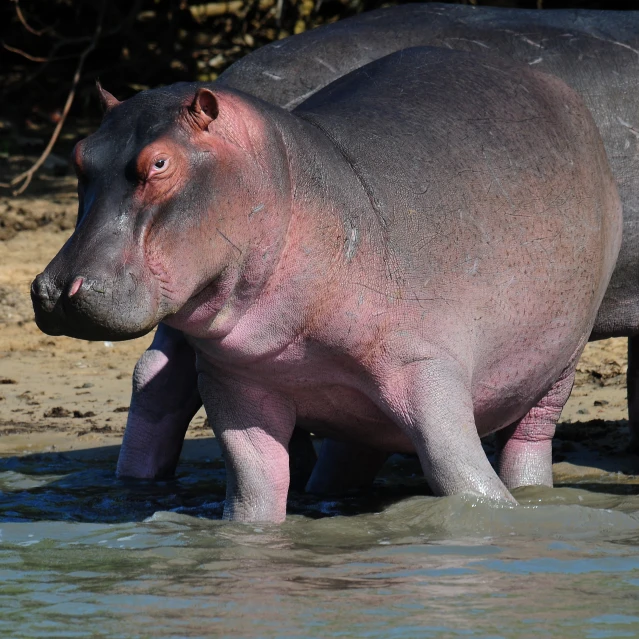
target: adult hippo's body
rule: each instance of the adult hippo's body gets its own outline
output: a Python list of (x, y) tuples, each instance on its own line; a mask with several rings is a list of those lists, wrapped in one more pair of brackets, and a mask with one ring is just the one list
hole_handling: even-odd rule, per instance
[[(213, 429), (224, 451), (227, 470), (225, 517), (240, 520), (283, 520), (289, 483), (288, 444), (295, 426), (383, 451), (417, 451), (428, 483), (436, 494), (474, 493), (492, 499), (513, 500), (482, 451), (480, 436), (508, 427), (548, 450), (555, 423), (572, 386), (576, 362), (589, 335), (615, 263), (621, 237), (621, 206), (599, 134), (582, 100), (559, 80), (521, 65), (445, 49), (417, 48), (387, 56), (334, 82), (290, 113), (234, 90), (186, 84), (141, 93), (122, 104), (103, 93), (108, 112), (99, 130), (76, 147), (75, 160), (80, 182), (80, 215), (76, 231), (32, 287), (37, 324), (47, 332), (87, 338), (127, 338), (152, 329), (160, 321), (183, 333), (197, 353), (198, 387)], [(534, 483), (551, 482), (548, 465), (537, 468)]]
[[(429, 45), (505, 57), (559, 77), (581, 95), (592, 114), (602, 137), (623, 205), (624, 217), (622, 248), (609, 286), (597, 316), (591, 339), (631, 335), (629, 353), (629, 390), (632, 396), (639, 381), (639, 339), (632, 339), (639, 331), (639, 11), (539, 10), (504, 9), (432, 3), (406, 5), (370, 12), (270, 44), (238, 61), (221, 75), (216, 84), (236, 88), (288, 109), (293, 108), (335, 79), (373, 60), (408, 47)], [(630, 403), (631, 421), (639, 425), (639, 404)]]
[[(628, 391), (630, 420), (635, 433), (639, 434), (639, 337), (639, 239), (639, 16), (639, 12), (565, 10), (540, 11), (434, 4), (411, 4), (367, 13), (265, 46), (237, 62), (221, 75), (215, 84), (241, 90), (290, 110), (327, 84), (362, 65), (405, 47), (428, 44), (508, 57), (561, 78), (584, 97), (602, 136), (625, 209), (622, 246), (613, 277), (597, 316), (591, 339), (629, 335)], [(135, 370), (131, 409), (118, 469), (121, 475), (151, 478), (170, 475), (175, 471), (187, 426), (201, 403), (196, 386), (194, 354), (179, 333), (161, 324), (151, 348), (144, 354)], [(348, 476), (335, 479), (337, 484), (368, 483), (385, 457), (372, 449), (356, 455), (342, 445), (327, 442), (324, 447), (329, 467), (341, 467)], [(313, 453), (301, 434), (296, 432), (297, 460), (309, 460), (300, 464), (301, 484), (308, 475), (307, 468)], [(334, 489), (335, 482), (321, 482), (326, 473), (318, 472), (314, 478), (315, 490)], [(506, 463), (513, 468), (521, 456), (534, 464), (534, 455), (526, 453)], [(525, 469), (521, 469), (520, 480), (528, 478)]]

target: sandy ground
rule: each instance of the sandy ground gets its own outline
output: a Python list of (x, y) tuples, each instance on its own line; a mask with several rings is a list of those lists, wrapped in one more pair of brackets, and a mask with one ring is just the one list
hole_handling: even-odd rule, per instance
[[(75, 220), (76, 203), (73, 178), (62, 178), (40, 188), (33, 197), (0, 198), (0, 454), (28, 453), (55, 450), (87, 449), (119, 444), (125, 426), (130, 396), (130, 378), (135, 361), (152, 340), (150, 336), (127, 342), (85, 342), (63, 337), (51, 337), (40, 333), (33, 321), (29, 292), (30, 283), (56, 253), (70, 234)], [(562, 417), (555, 442), (555, 475), (560, 481), (578, 477), (608, 476), (613, 470), (630, 474), (639, 470), (638, 458), (625, 454), (625, 447), (628, 439), (625, 376), (627, 364), (625, 339), (610, 339), (588, 345), (580, 361), (576, 383)], [(211, 437), (201, 410), (189, 430), (188, 438)], [(634, 478), (624, 477), (624, 482), (634, 482)]]

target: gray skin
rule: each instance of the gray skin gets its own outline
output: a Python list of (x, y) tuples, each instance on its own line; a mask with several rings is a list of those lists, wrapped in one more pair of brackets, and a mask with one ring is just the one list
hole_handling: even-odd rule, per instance
[[(633, 450), (639, 448), (639, 252), (635, 248), (639, 242), (639, 119), (636, 108), (639, 98), (639, 12), (565, 10), (541, 11), (435, 4), (412, 4), (374, 11), (270, 44), (239, 60), (220, 76), (215, 85), (239, 89), (290, 110), (337, 78), (373, 60), (406, 47), (425, 44), (504, 56), (560, 77), (584, 98), (600, 130), (624, 206), (623, 246), (610, 284), (596, 320), (590, 340), (619, 336), (629, 336), (628, 396)], [(141, 393), (134, 376), (134, 389), (126, 432), (118, 466), (119, 475), (146, 478), (157, 478), (173, 475), (178, 462), (183, 436), (197, 407), (194, 387), (157, 385), (158, 392)], [(386, 457), (375, 450), (354, 449), (345, 443), (326, 440), (309, 489), (323, 494), (370, 483)], [(164, 352), (189, 349), (183, 339), (160, 324), (155, 341), (136, 367), (136, 378), (144, 378), (161, 366), (165, 376), (194, 377), (194, 372), (181, 369), (182, 360), (165, 357)], [(302, 487), (312, 470), (313, 452), (302, 432), (296, 432), (295, 485)], [(501, 450), (500, 465), (511, 467), (512, 485), (528, 480), (525, 467), (516, 470), (519, 459), (510, 458)], [(497, 438), (500, 448), (508, 447), (509, 432), (504, 432)], [(149, 419), (147, 405), (165, 418)]]
[[(559, 79), (502, 60), (442, 49), (416, 48), (385, 57), (332, 83), (291, 113), (235, 90), (181, 85), (144, 92), (121, 104), (104, 95), (109, 110), (99, 130), (76, 147), (75, 160), (80, 182), (80, 215), (75, 234), (31, 286), (37, 323), (46, 333), (124, 339), (152, 329), (161, 321), (182, 333), (195, 352), (199, 392), (225, 457), (227, 472), (226, 518), (244, 521), (283, 521), (289, 478), (288, 446), (295, 427), (383, 451), (417, 452), (429, 485), (436, 495), (469, 493), (496, 500), (514, 501), (483, 453), (479, 437), (508, 427), (515, 431), (514, 443), (534, 441), (546, 451), (611, 275), (621, 240), (621, 205), (597, 128), (581, 99)], [(528, 467), (534, 483), (551, 483), (548, 465)], [(196, 189), (208, 174), (208, 189)]]

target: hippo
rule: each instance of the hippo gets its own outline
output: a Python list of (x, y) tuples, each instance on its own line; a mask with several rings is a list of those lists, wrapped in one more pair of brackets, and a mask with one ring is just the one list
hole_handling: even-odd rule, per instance
[[(228, 469), (225, 519), (280, 522), (285, 518), (289, 479), (288, 446), (295, 427), (383, 451), (417, 452), (429, 486), (436, 495), (473, 494), (491, 500), (516, 502), (487, 459), (479, 438), (504, 428), (548, 451), (557, 418), (571, 390), (577, 360), (590, 334), (616, 261), (621, 239), (621, 203), (596, 125), (580, 97), (559, 79), (504, 60), (439, 48), (406, 49), (363, 66), (325, 87), (290, 112), (235, 89), (187, 83), (144, 92), (122, 103), (103, 91), (107, 113), (98, 131), (77, 145), (74, 154), (80, 193), (78, 224), (73, 235), (31, 287), (36, 320), (42, 331), (87, 339), (128, 339), (152, 330), (160, 322), (182, 333), (195, 353), (198, 389)], [(527, 467), (536, 484), (552, 481), (550, 463)]]
[[(617, 336), (629, 336), (628, 389), (632, 447), (639, 452), (639, 252), (634, 249), (639, 241), (639, 126), (634, 106), (639, 100), (639, 12), (571, 10), (538, 11), (430, 3), (405, 5), (372, 11), (269, 44), (242, 58), (221, 74), (215, 85), (238, 89), (290, 110), (338, 77), (381, 57), (410, 46), (431, 45), (482, 53), (491, 52), (556, 75), (581, 94), (590, 109), (602, 135), (624, 207), (624, 229), (620, 256), (590, 338), (594, 340)], [(119, 475), (144, 478), (163, 478), (174, 473), (189, 422), (201, 404), (197, 394), (195, 367), (189, 363), (196, 357), (180, 333), (161, 323), (153, 343), (135, 369), (130, 413), (118, 467)], [(325, 440), (320, 456), (320, 464), (308, 488), (316, 492), (338, 492), (347, 485), (368, 485), (385, 459), (377, 450), (358, 447), (356, 451), (344, 443)], [(532, 452), (523, 452), (526, 442), (510, 447), (507, 429), (497, 437), (500, 465), (510, 468), (511, 484), (530, 481), (524, 468), (514, 471), (522, 459), (531, 459)], [(294, 433), (296, 467), (291, 469), (299, 487), (306, 485), (314, 460), (312, 447), (301, 431)], [(349, 476), (333, 476), (339, 467)]]

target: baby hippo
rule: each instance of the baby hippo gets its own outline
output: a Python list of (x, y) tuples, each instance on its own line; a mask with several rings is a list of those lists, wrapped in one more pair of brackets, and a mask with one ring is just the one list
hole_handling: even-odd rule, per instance
[[(399, 52), (367, 65), (330, 84), (290, 113), (232, 89), (186, 83), (144, 92), (122, 103), (103, 91), (107, 113), (99, 130), (75, 147), (80, 193), (79, 221), (74, 234), (31, 287), (37, 323), (44, 332), (90, 339), (127, 339), (149, 332), (159, 321), (182, 332), (195, 352), (199, 391), (227, 464), (226, 518), (247, 521), (283, 521), (289, 483), (288, 446), (295, 425), (322, 435), (384, 451), (417, 452), (428, 482), (436, 495), (471, 493), (495, 500), (515, 501), (486, 459), (479, 438), (509, 426), (509, 444), (547, 449), (615, 263), (621, 236), (621, 207), (599, 135), (581, 99), (560, 80), (512, 63), (462, 52), (424, 47)], [(534, 483), (551, 483), (550, 465), (527, 465)]]

